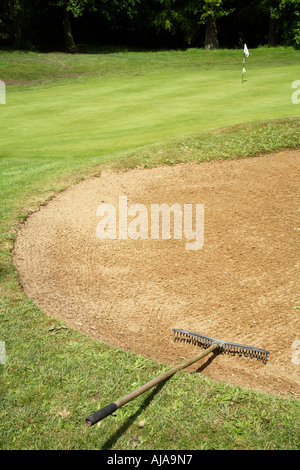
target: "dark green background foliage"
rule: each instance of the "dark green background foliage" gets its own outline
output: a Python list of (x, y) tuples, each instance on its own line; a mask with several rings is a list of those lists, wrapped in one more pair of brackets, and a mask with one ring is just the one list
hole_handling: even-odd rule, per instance
[(137, 47), (166, 48), (204, 47), (209, 48), (234, 48), (241, 47), (245, 41), (252, 48), (262, 45), (276, 46), (282, 45), (300, 48), (300, 0), (49, 0), (0, 0), (0, 44), (28, 49), (62, 49), (70, 51), (82, 50), (83, 44), (93, 43), (102, 44), (126, 44)]

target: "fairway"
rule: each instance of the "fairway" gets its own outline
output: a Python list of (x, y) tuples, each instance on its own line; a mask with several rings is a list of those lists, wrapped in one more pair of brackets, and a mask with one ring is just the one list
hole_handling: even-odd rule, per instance
[[(8, 87), (7, 105), (1, 107), (1, 137), (0, 152), (1, 156), (40, 157), (97, 157), (166, 140), (176, 136), (194, 133), (203, 130), (249, 121), (299, 115), (299, 111), (292, 103), (292, 82), (298, 78), (299, 58), (295, 53), (276, 63), (276, 53), (273, 61), (266, 60), (265, 65), (261, 60), (261, 52), (253, 52), (247, 63), (246, 83), (241, 82), (241, 58), (238, 51), (224, 52), (225, 61), (219, 50), (212, 67), (212, 57), (202, 52), (190, 54), (190, 62), (181, 64), (182, 52), (171, 56), (165, 53), (166, 65), (161, 64), (153, 70), (150, 63), (147, 68), (136, 61), (136, 53), (134, 64), (124, 64), (120, 55), (120, 71), (116, 72), (115, 68), (109, 73), (82, 77), (26, 88)], [(146, 55), (141, 53), (140, 62), (147, 62)]]

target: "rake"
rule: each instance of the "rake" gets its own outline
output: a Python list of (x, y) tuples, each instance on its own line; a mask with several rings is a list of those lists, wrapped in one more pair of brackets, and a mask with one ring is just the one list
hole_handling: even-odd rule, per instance
[(172, 376), (177, 372), (190, 366), (214, 351), (218, 353), (236, 355), (254, 358), (265, 364), (268, 359), (269, 351), (259, 348), (253, 346), (249, 346), (237, 343), (229, 342), (217, 339), (204, 335), (187, 330), (174, 329), (174, 342), (182, 342), (205, 348), (201, 353), (170, 369), (132, 392), (125, 396), (113, 402), (88, 416), (84, 421), (88, 426), (92, 426), (101, 420), (115, 412), (119, 408), (123, 406), (148, 390)]

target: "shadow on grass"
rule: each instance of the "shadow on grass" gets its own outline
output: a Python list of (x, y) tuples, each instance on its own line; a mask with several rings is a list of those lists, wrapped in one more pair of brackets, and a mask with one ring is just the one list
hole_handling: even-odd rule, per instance
[[(111, 448), (133, 423), (137, 418), (150, 404), (155, 395), (161, 391), (161, 390), (166, 384), (173, 375), (157, 385), (154, 389), (149, 395), (143, 402), (134, 414), (127, 419), (119, 429), (115, 431), (113, 435), (105, 442), (101, 448), (101, 450), (110, 450)], [(210, 358), (200, 367), (195, 371), (198, 373), (205, 369), (215, 358), (219, 353), (215, 351)]]
[(101, 450), (110, 450), (111, 448), (133, 423), (142, 412), (144, 410), (148, 407), (155, 395), (160, 392), (160, 391), (168, 381), (171, 378), (169, 378), (157, 385), (154, 389), (149, 395), (143, 402), (134, 414), (127, 419), (120, 428), (116, 430), (112, 436), (105, 442), (101, 448)]

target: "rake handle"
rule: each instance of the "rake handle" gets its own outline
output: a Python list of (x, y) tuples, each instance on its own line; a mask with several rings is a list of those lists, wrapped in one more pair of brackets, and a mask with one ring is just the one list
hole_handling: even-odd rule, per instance
[(199, 354), (172, 368), (135, 390), (129, 394), (113, 402), (99, 410), (90, 415), (86, 418), (85, 423), (89, 426), (91, 426), (108, 416), (127, 403), (131, 401), (148, 390), (154, 387), (154, 386), (170, 377), (180, 370), (181, 370), (193, 364), (209, 354), (211, 352), (218, 348), (220, 344), (213, 343), (210, 347), (203, 351)]

